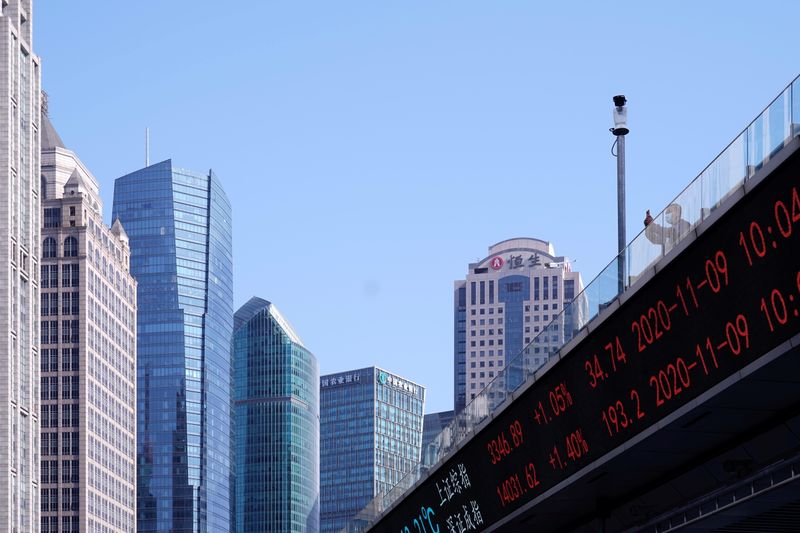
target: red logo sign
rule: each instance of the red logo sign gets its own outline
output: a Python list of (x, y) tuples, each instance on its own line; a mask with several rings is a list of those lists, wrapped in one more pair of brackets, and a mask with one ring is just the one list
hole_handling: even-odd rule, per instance
[(499, 256), (497, 256), (492, 259), (490, 263), (491, 267), (495, 270), (499, 270), (504, 266), (505, 262), (503, 258)]

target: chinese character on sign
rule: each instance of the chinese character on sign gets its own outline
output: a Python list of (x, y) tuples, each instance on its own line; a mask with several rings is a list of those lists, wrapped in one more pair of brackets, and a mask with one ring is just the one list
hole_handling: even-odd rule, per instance
[(465, 489), (471, 488), (470, 480), (465, 467), (463, 464), (459, 464), (458, 466), (460, 477), (460, 482), (461, 486)]
[(450, 481), (452, 484), (454, 492), (458, 494), (461, 494), (462, 489), (459, 478), (458, 477), (455, 471), (456, 470), (451, 470), (450, 473)]
[(353, 376), (353, 380), (356, 381), (360, 381), (360, 376), (361, 375), (357, 374)]
[(458, 528), (458, 533), (463, 533), (467, 530), (466, 529), (461, 518), (460, 514), (456, 514), (456, 521)]
[(345, 379), (346, 383), (351, 383), (352, 381), (352, 376), (353, 375), (349, 374), (345, 376)]
[(540, 258), (539, 254), (532, 254), (528, 259), (528, 265), (529, 267), (540, 266), (541, 264)]
[(338, 382), (339, 384), (343, 384), (344, 382), (344, 378), (343, 376), (339, 376), (338, 378)]
[(452, 499), (454, 493), (449, 480), (450, 479), (446, 478), (443, 481), (444, 488), (447, 495), (447, 497), (448, 501)]
[(447, 501), (447, 497), (445, 493), (444, 495), (442, 490), (439, 486), (438, 482), (435, 483), (440, 499), (441, 499), (440, 503), (440, 507), (442, 507)]
[(446, 519), (446, 521), (448, 528), (449, 533), (458, 533), (453, 522), (453, 517), (451, 516)]
[(470, 515), (469, 510), (466, 505), (462, 505), (464, 522), (465, 522), (467, 529), (470, 530), (476, 529), (476, 527), (472, 520)]
[(327, 387), (329, 385), (329, 381), (327, 378), (322, 380), (322, 385), (323, 387)]
[(482, 517), (477, 503), (475, 500), (471, 500), (472, 514), (473, 520), (476, 525), (482, 525), (483, 523)]
[(509, 269), (515, 269), (524, 267), (523, 260), (523, 255), (510, 255), (508, 261)]

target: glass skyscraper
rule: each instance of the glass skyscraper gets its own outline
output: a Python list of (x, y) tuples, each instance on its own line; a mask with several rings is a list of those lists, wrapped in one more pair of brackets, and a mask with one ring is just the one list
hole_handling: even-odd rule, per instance
[(131, 271), (138, 281), (137, 384), (137, 531), (228, 533), (232, 518), (232, 367), (230, 351), (233, 318), (232, 299), (232, 237), (231, 206), (214, 172), (202, 174), (179, 169), (169, 159), (116, 179), (112, 219), (120, 219), (130, 237)]
[(377, 495), (388, 491), (420, 463), (425, 391), (424, 387), (375, 366), (362, 369), (322, 376), (320, 384), (320, 424), (321, 502), (320, 519), (322, 533), (338, 533)]
[(319, 529), (319, 372), (316, 358), (305, 347), (296, 333), (274, 305), (255, 296), (235, 313), (232, 349), (235, 363), (236, 467), (236, 531), (240, 533), (277, 533), (290, 532), (317, 533)]

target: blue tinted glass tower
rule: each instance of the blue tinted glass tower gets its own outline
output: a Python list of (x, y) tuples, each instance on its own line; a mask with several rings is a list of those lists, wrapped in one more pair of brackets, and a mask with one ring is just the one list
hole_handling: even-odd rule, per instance
[(236, 531), (240, 533), (277, 533), (290, 532), (317, 533), (319, 529), (319, 373), (317, 361), (273, 304), (259, 298), (252, 298), (235, 313), (232, 349), (235, 363), (236, 465)]
[(320, 382), (320, 426), (321, 434), (320, 451), (321, 485), (320, 530), (324, 533), (339, 533), (376, 495), (387, 492), (420, 463), (425, 392), (424, 387), (376, 367), (362, 369), (322, 376)]
[(229, 353), (233, 319), (232, 298), (232, 263), (231, 206), (214, 172), (201, 174), (179, 169), (169, 159), (116, 179), (112, 219), (119, 218), (130, 236), (131, 272), (138, 282), (137, 445), (137, 531), (142, 532), (226, 532), (230, 530), (232, 503), (232, 367)]

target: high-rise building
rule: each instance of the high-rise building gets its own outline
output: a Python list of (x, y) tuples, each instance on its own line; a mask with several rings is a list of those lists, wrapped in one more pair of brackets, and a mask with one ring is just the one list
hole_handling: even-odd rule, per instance
[(281, 533), (286, 532), (315, 533), (319, 532), (319, 372), (316, 358), (305, 346), (289, 323), (272, 303), (253, 297), (234, 314), (234, 331), (232, 347), (235, 369), (235, 386), (234, 401), (236, 417), (236, 531), (240, 533)]
[(378, 494), (386, 493), (420, 463), (425, 388), (406, 379), (376, 367), (360, 369), (322, 376), (320, 382), (320, 394), (321, 532), (326, 533), (337, 533)]
[(0, 413), (0, 531), (31, 532), (39, 529), (39, 453), (39, 350), (38, 327), (40, 219), (40, 63), (32, 48), (32, 0), (3, 0), (0, 4), (0, 98), (3, 103), (0, 121), (0, 264)]
[[(504, 241), (489, 247), (489, 254), (482, 260), (470, 264), (466, 279), (454, 283), (454, 406), (457, 414), (469, 402), (533, 341), (533, 345), (525, 356), (527, 368), (535, 368), (546, 362), (550, 354), (573, 335), (575, 317), (570, 310), (545, 332), (545, 328), (583, 288), (580, 273), (571, 271), (571, 262), (565, 257), (556, 255), (551, 243), (531, 238), (517, 238)], [(521, 365), (505, 376), (509, 385), (522, 380)]]
[(230, 345), (233, 323), (231, 206), (215, 173), (200, 174), (175, 167), (169, 159), (116, 179), (112, 219), (119, 219), (130, 236), (131, 270), (138, 283), (137, 376), (137, 532), (229, 532), (232, 519), (232, 384)]
[(97, 181), (72, 151), (67, 149), (43, 112), (41, 142), (43, 228), (42, 232), (40, 329), (41, 355), (41, 467), (40, 476), (42, 532), (129, 532), (135, 530), (136, 478), (135, 408), (136, 392), (136, 283), (129, 271), (130, 254), (127, 235), (118, 220), (110, 228), (103, 223), (101, 200)]

